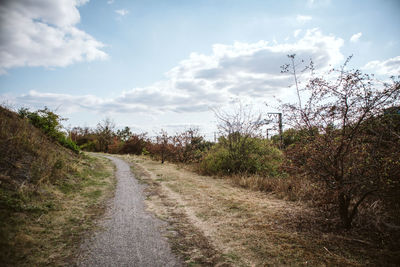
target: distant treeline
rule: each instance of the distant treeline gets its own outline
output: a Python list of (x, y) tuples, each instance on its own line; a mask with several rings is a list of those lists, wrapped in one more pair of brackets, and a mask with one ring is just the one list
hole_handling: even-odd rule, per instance
[(191, 162), (199, 162), (203, 153), (211, 147), (213, 143), (205, 140), (199, 133), (199, 129), (189, 129), (180, 133), (170, 136), (167, 132), (163, 130), (154, 138), (148, 137), (146, 133), (139, 134), (133, 133), (128, 126), (121, 130), (116, 130), (113, 122), (109, 119), (105, 119), (97, 125), (95, 129), (77, 127), (73, 128), (69, 133), (70, 138), (83, 150), (87, 151), (120, 154), (150, 155), (155, 158), (165, 161), (188, 163)]

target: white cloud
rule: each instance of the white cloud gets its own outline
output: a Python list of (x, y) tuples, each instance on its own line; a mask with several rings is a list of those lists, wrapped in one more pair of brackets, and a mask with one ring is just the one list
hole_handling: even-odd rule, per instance
[(312, 58), (317, 70), (324, 70), (342, 62), (343, 56), (340, 49), (343, 44), (343, 40), (332, 35), (324, 35), (317, 29), (308, 30), (294, 43), (271, 44), (264, 40), (254, 43), (243, 43), (237, 42), (231, 45), (217, 44), (213, 45), (212, 53), (208, 55), (196, 53), (192, 53), (188, 58), (166, 73), (166, 79), (146, 87), (128, 90), (113, 98), (101, 98), (89, 95), (79, 96), (42, 93), (32, 91), (28, 94), (16, 98), (16, 102), (28, 105), (46, 105), (61, 106), (70, 112), (82, 110), (93, 110), (103, 114), (107, 112), (121, 113), (132, 112), (175, 112), (182, 113), (207, 111), (211, 107), (217, 107), (228, 103), (232, 98), (239, 98), (243, 100), (255, 100), (261, 103), (272, 96), (278, 96), (284, 93), (293, 82), (293, 78), (289, 75), (280, 73), (280, 66), (288, 62), (287, 54), (296, 53), (298, 59), (308, 60)]
[(350, 43), (351, 42), (355, 43), (359, 41), (359, 40), (362, 35), (362, 34), (360, 31), (359, 33), (353, 34), (350, 39)]
[(311, 18), (313, 17), (309, 16), (301, 15), (297, 15), (296, 18), (297, 22), (303, 24), (313, 19)]
[(108, 4), (112, 4), (116, 1), (114, 0), (108, 0), (107, 3)]
[(76, 62), (107, 58), (107, 54), (102, 49), (104, 45), (85, 32), (77, 28), (76, 25), (80, 20), (80, 14), (77, 7), (86, 3), (88, 0), (67, 0), (63, 1), (45, 0), (27, 1), (17, 0), (0, 2), (0, 73), (6, 73), (7, 69), (26, 66), (34, 66), (55, 67), (66, 66)]
[(129, 14), (129, 11), (126, 9), (118, 9), (120, 10), (115, 10), (115, 12), (121, 16), (124, 16)]
[(90, 1), (88, 0), (75, 0), (78, 7), (79, 6), (86, 4), (86, 3)]
[(311, 8), (323, 6), (329, 5), (331, 4), (331, 0), (307, 0), (307, 6)]
[(300, 34), (302, 30), (300, 29), (298, 29), (293, 32), (293, 36), (296, 37)]
[(368, 62), (363, 68), (363, 69), (368, 70), (381, 75), (390, 75), (388, 76), (395, 75), (400, 75), (400, 56), (398, 56), (385, 60), (381, 61), (377, 60)]

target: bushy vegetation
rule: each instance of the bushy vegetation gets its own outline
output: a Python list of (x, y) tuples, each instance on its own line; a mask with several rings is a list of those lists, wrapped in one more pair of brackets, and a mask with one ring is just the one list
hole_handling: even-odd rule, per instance
[(268, 140), (261, 135), (263, 128), (266, 124), (261, 115), (253, 113), (251, 108), (245, 106), (239, 102), (233, 107), (233, 111), (229, 112), (221, 110), (215, 110), (215, 114), (218, 121), (218, 126), (220, 137), (217, 143), (204, 155), (200, 165), (200, 170), (206, 174), (215, 174), (230, 175), (234, 174), (251, 175), (257, 175), (265, 177), (275, 177), (282, 174), (280, 169), (283, 158), (282, 152)]
[(146, 146), (146, 151), (148, 151), (152, 157), (161, 160), (162, 164), (166, 160), (173, 162), (184, 163), (196, 163), (200, 162), (204, 153), (212, 146), (211, 142), (205, 140), (199, 133), (198, 129), (191, 129), (178, 133), (170, 137), (166, 131), (162, 130), (156, 138), (154, 143), (149, 140)]
[(51, 111), (46, 107), (45, 108), (33, 112), (26, 108), (21, 108), (18, 112), (20, 117), (28, 120), (34, 126), (42, 131), (48, 136), (55, 140), (63, 146), (77, 153), (79, 152), (79, 147), (68, 137), (66, 135), (62, 130), (61, 121), (65, 120), (55, 113)]
[[(253, 137), (246, 138), (237, 133), (236, 132), (235, 136), (221, 137), (218, 143), (212, 147), (204, 157), (200, 165), (202, 171), (206, 174), (221, 174), (225, 175), (238, 174), (257, 174), (269, 177), (274, 177), (280, 175), (280, 166), (283, 159), (282, 152), (277, 147), (273, 146), (269, 140)], [(234, 141), (230, 143), (229, 139), (234, 139)]]
[(118, 152), (121, 153), (126, 154), (130, 154), (141, 155), (142, 153), (146, 153), (146, 149), (147, 141), (146, 134), (131, 134), (126, 140), (123, 144), (119, 146), (120, 148)]
[[(311, 135), (316, 135), (318, 134), (318, 130), (317, 128), (311, 129), (300, 129), (290, 128), (285, 130), (284, 130), (282, 134), (282, 148), (285, 149), (292, 145), (297, 143), (303, 140), (308, 136), (310, 135), (310, 131), (312, 131)], [(271, 140), (276, 146), (280, 146), (281, 138), (279, 135), (272, 135)]]
[(145, 154), (163, 162), (167, 160), (172, 162), (187, 163), (197, 163), (202, 159), (204, 152), (208, 150), (213, 144), (205, 140), (199, 133), (198, 129), (190, 129), (170, 136), (166, 131), (162, 130), (159, 135), (152, 139), (148, 137), (146, 133), (138, 134), (132, 133), (129, 127), (125, 127), (124, 129), (115, 131), (115, 127), (111, 121), (106, 119), (98, 124), (97, 129), (74, 127), (70, 133), (72, 139), (75, 140), (82, 150), (98, 152), (102, 152), (116, 154), (133, 154), (138, 155)]
[(146, 134), (138, 134), (132, 133), (129, 127), (126, 127), (122, 130), (115, 130), (115, 124), (111, 120), (107, 118), (97, 124), (96, 129), (78, 127), (74, 127), (69, 134), (71, 139), (75, 141), (80, 148), (85, 151), (110, 153), (115, 154), (126, 153), (139, 155), (143, 152), (148, 141)]

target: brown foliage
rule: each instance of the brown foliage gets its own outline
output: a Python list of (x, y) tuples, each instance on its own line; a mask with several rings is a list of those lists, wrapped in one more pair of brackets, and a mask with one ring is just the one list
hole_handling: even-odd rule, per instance
[(204, 151), (208, 150), (211, 147), (212, 143), (205, 141), (203, 137), (199, 133), (199, 129), (191, 129), (178, 133), (173, 136), (169, 136), (165, 130), (161, 130), (158, 136), (156, 138), (154, 143), (149, 141), (146, 145), (146, 149), (152, 157), (162, 161), (162, 163), (166, 160), (173, 162), (186, 163), (192, 163), (199, 162), (201, 159)]
[(142, 154), (147, 142), (146, 134), (142, 134), (136, 135), (137, 134), (132, 134), (130, 138), (124, 143), (123, 144), (121, 148), (120, 153), (127, 154), (131, 154), (140, 155)]

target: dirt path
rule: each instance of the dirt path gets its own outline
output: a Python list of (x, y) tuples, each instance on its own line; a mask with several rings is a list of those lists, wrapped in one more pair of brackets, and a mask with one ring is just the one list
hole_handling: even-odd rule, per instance
[(161, 233), (165, 225), (159, 220), (145, 211), (143, 192), (144, 187), (138, 183), (131, 173), (129, 165), (122, 160), (110, 156), (106, 156), (113, 161), (117, 168), (116, 175), (118, 182), (114, 198), (110, 203), (104, 219), (100, 223), (102, 230), (96, 233), (91, 239), (86, 241), (82, 246), (82, 251), (78, 261), (78, 266), (181, 266), (180, 262), (172, 253), (168, 243)]

